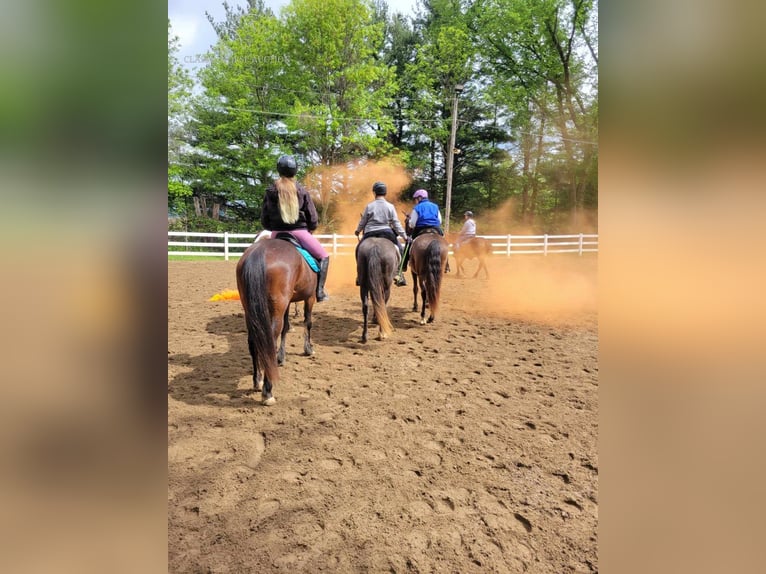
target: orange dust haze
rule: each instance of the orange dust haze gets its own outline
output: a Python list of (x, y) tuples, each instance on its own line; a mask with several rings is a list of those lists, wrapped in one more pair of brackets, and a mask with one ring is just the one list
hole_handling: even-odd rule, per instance
[(413, 202), (399, 202), (398, 198), (401, 192), (411, 184), (411, 178), (405, 168), (394, 160), (385, 159), (380, 161), (363, 160), (358, 162), (331, 166), (320, 166), (311, 170), (304, 178), (304, 184), (311, 192), (317, 204), (317, 208), (320, 213), (320, 233), (352, 234), (355, 229), (365, 205), (375, 199), (371, 189), (375, 182), (380, 181), (386, 184), (388, 191), (386, 199), (396, 207), (400, 222), (404, 223), (404, 212), (410, 212)]

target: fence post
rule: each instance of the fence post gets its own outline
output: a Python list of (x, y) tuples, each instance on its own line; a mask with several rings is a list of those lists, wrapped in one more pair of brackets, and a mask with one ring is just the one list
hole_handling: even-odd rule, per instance
[(544, 256), (547, 256), (548, 242), (548, 234), (544, 234)]
[(227, 231), (225, 231), (224, 234), (224, 249), (225, 261), (229, 261), (229, 235)]
[(579, 255), (582, 256), (583, 252), (583, 233), (580, 233), (579, 238)]
[(511, 237), (510, 233), (507, 237), (506, 250), (507, 248), (507, 256), (510, 257), (511, 253)]

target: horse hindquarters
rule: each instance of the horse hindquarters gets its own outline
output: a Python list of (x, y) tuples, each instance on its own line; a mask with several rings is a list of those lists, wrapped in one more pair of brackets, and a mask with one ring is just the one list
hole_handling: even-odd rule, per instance
[[(368, 310), (368, 300), (371, 299), (374, 316), (378, 321), (380, 339), (384, 339), (393, 332), (393, 326), (388, 315), (386, 304), (390, 294), (390, 284), (396, 259), (394, 252), (387, 266), (385, 252), (388, 246), (384, 247), (374, 240), (369, 238), (370, 246), (361, 254), (362, 272), (360, 293), (362, 301), (364, 320), (364, 327), (362, 341), (366, 343)], [(387, 238), (381, 241), (389, 241)]]
[(279, 373), (277, 363), (277, 352), (272, 327), (272, 321), (267, 292), (266, 268), (262, 250), (254, 250), (237, 266), (237, 281), (244, 310), (248, 337), (248, 346), (253, 363), (253, 375), (254, 389), (258, 390), (262, 380), (262, 401), (269, 406), (275, 402), (272, 393), (273, 384), (278, 383)]
[[(426, 274), (424, 282), (424, 304), (427, 299), (429, 310), (428, 323), (433, 322), (438, 311), (441, 285), (446, 254), (446, 250), (442, 246), (443, 241), (436, 237), (427, 247), (425, 256)], [(421, 315), (422, 323), (425, 316), (425, 304)]]

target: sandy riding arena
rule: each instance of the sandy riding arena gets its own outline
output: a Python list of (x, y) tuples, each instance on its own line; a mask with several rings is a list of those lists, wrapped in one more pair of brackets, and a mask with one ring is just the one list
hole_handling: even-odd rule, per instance
[[(303, 357), (302, 317), (294, 318), (280, 383), (274, 387), (275, 406), (265, 408), (252, 388), (252, 370), (242, 309), (238, 301), (207, 302), (214, 293), (235, 288), (235, 261), (169, 261), (168, 424), (168, 517), (169, 571), (175, 573), (356, 572), (535, 572), (555, 574), (598, 571), (597, 537), (598, 509), (598, 351), (595, 256), (490, 257), (490, 280), (455, 277), (454, 269), (445, 279), (436, 323), (419, 325), (419, 312), (412, 312), (412, 285), (393, 289), (389, 310), (396, 331), (383, 342), (372, 325), (369, 343), (361, 344), (362, 314), (351, 258), (334, 257), (327, 282), (330, 301), (314, 306), (314, 356)], [(464, 263), (469, 277), (475, 269), (476, 260)]]

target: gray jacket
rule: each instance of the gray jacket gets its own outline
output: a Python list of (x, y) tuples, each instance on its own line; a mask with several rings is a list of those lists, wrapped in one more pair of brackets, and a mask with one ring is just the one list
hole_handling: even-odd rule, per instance
[(388, 229), (392, 229), (399, 236), (406, 239), (406, 234), (404, 229), (396, 214), (395, 207), (382, 196), (377, 198), (366, 206), (355, 232), (357, 234), (360, 232), (368, 233)]

